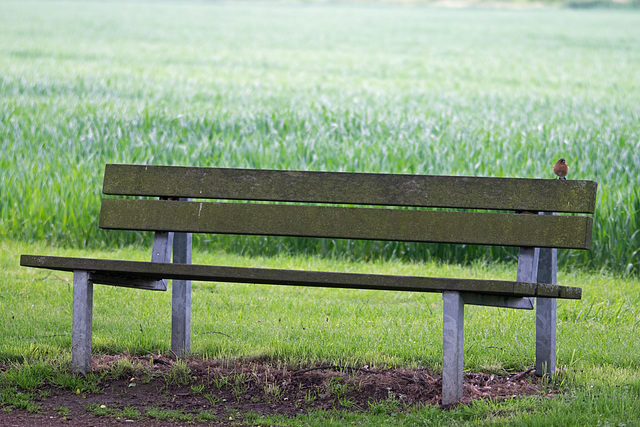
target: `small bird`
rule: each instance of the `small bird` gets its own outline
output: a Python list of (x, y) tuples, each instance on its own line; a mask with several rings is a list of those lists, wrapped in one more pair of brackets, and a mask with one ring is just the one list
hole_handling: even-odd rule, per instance
[(562, 180), (566, 180), (566, 176), (567, 176), (569, 171), (569, 167), (566, 162), (564, 158), (560, 158), (556, 163), (553, 168), (554, 173), (559, 177), (558, 179)]

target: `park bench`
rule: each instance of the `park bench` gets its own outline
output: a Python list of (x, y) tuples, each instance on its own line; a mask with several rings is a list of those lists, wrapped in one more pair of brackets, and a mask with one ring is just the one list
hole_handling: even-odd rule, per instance
[[(464, 305), (469, 304), (525, 309), (536, 309), (536, 374), (543, 375), (555, 372), (556, 340), (556, 303), (558, 298), (581, 299), (581, 288), (556, 285), (557, 248), (590, 249), (593, 219), (585, 215), (561, 215), (557, 213), (590, 214), (594, 212), (597, 183), (589, 181), (324, 172), (125, 165), (106, 165), (102, 192), (113, 197), (102, 198), (99, 226), (105, 229), (153, 231), (155, 235), (150, 262), (28, 255), (22, 255), (20, 265), (73, 272), (72, 366), (78, 373), (91, 371), (93, 283), (153, 290), (167, 290), (167, 280), (172, 278), (172, 350), (178, 357), (190, 352), (191, 281), (209, 281), (418, 292), (443, 293), (443, 405), (455, 403), (462, 397)], [(486, 280), (198, 265), (191, 263), (191, 233), (215, 233), (239, 235), (261, 235), (507, 246), (520, 247), (516, 281)]]

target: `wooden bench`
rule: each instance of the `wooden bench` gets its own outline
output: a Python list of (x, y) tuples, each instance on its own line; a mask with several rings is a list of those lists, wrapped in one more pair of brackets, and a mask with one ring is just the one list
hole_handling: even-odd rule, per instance
[[(536, 333), (536, 373), (540, 375), (554, 372), (556, 347), (556, 298), (581, 299), (581, 288), (556, 286), (556, 248), (590, 249), (593, 218), (582, 215), (557, 215), (553, 213), (594, 213), (597, 183), (587, 181), (319, 172), (125, 165), (106, 165), (103, 187), (104, 195), (137, 196), (124, 198), (102, 198), (100, 228), (155, 232), (151, 262), (23, 255), (20, 265), (73, 272), (72, 367), (79, 372), (91, 371), (91, 352), (93, 283), (153, 290), (167, 290), (167, 279), (172, 279), (172, 351), (181, 356), (190, 351), (191, 280), (206, 281), (442, 293), (444, 303), (443, 350), (443, 405), (456, 403), (462, 395), (464, 304), (471, 304), (512, 308), (532, 309), (537, 298)], [(191, 233), (213, 233), (442, 243), (457, 244), (514, 246), (520, 248), (516, 280), (511, 281), (402, 276), (219, 266), (191, 264)]]

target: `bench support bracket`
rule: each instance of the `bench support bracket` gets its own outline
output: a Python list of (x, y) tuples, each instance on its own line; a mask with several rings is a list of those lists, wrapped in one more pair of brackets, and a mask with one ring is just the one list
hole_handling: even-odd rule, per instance
[(90, 277), (90, 272), (86, 271), (76, 270), (73, 275), (73, 304), (72, 337), (72, 370), (78, 373), (86, 373), (91, 371), (92, 335), (93, 290), (93, 283)]
[[(174, 232), (155, 232), (151, 260), (153, 262), (170, 263), (174, 240)], [(167, 290), (168, 279), (163, 279), (158, 281), (156, 286), (158, 290)]]
[[(190, 353), (191, 335), (191, 280), (172, 280), (172, 318), (171, 341), (171, 351), (178, 357), (182, 357)], [(192, 264), (192, 233), (156, 232), (153, 245), (152, 262), (159, 262), (166, 263), (171, 262), (171, 255), (173, 251), (173, 263), (186, 264)], [(179, 201), (190, 201), (190, 198), (180, 198)], [(166, 279), (162, 281), (166, 290)]]
[(511, 297), (495, 295), (490, 295), (477, 293), (465, 292), (463, 295), (465, 304), (485, 306), (532, 310), (534, 307), (533, 298), (527, 297)]

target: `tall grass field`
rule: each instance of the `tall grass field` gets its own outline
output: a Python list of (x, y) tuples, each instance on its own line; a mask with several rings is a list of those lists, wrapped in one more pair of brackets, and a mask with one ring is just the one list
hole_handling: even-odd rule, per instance
[[(637, 274), (640, 268), (640, 12), (634, 11), (544, 9), (540, 10), (442, 9), (410, 6), (212, 2), (0, 1), (0, 239), (34, 242), (42, 240), (69, 247), (112, 247), (150, 241), (148, 235), (100, 231), (97, 227), (104, 164), (119, 163), (538, 178), (553, 179), (552, 166), (562, 156), (571, 167), (569, 178), (599, 182), (592, 251), (562, 252), (561, 264)], [(339, 242), (240, 239), (214, 236), (196, 242), (202, 247), (250, 254), (281, 251), (346, 255), (356, 259), (399, 257), (408, 260), (438, 259), (459, 263), (489, 255), (493, 259), (512, 259), (514, 251), (450, 246), (364, 244), (348, 247)]]

